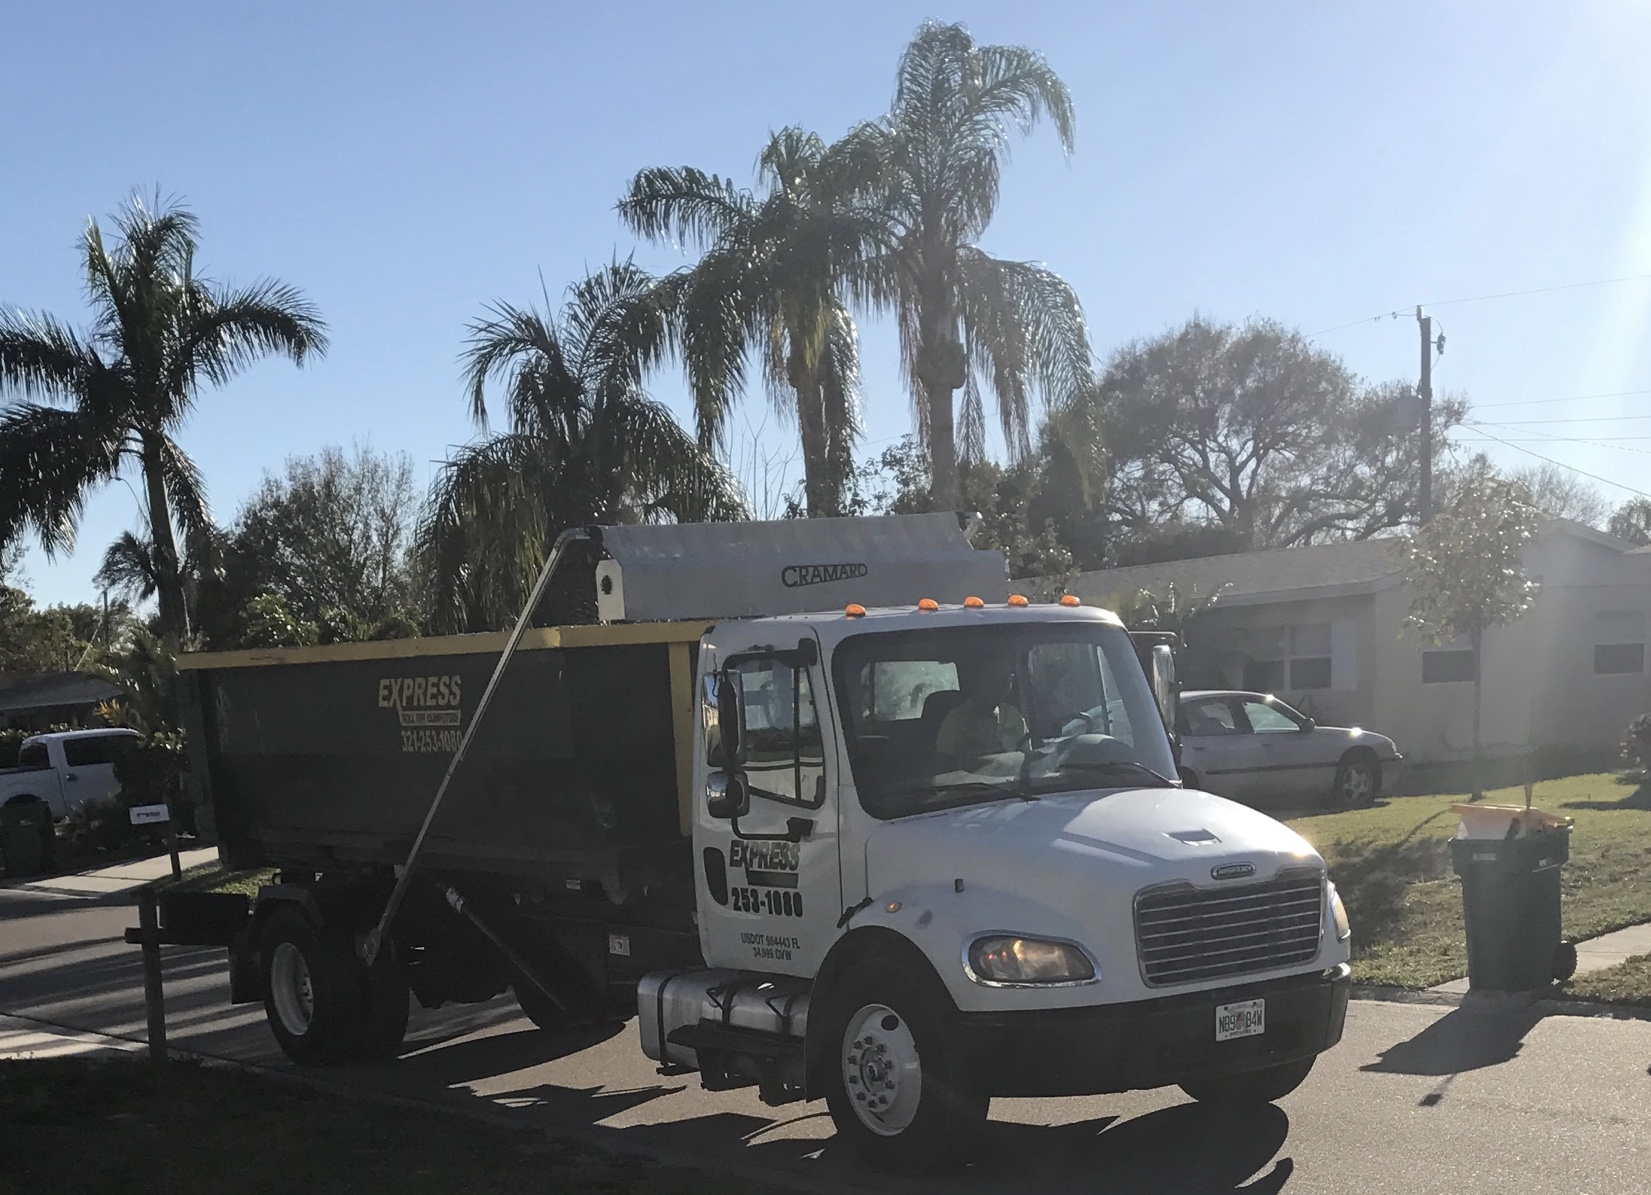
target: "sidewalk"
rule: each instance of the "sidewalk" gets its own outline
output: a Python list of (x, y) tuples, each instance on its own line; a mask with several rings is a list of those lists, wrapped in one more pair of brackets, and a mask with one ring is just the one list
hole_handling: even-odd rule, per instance
[[(133, 890), (151, 881), (169, 876), (171, 871), (169, 855), (162, 854), (148, 859), (135, 860), (105, 868), (5, 884), (10, 890), (43, 894), (97, 898), (117, 895)], [(183, 869), (216, 861), (217, 847), (206, 847), (180, 852), (180, 864)]]
[[(1577, 943), (1577, 975), (1605, 969), (1622, 963), (1633, 957), (1651, 954), (1651, 923), (1644, 923)], [(1469, 990), (1469, 980), (1465, 977), (1432, 987), (1430, 991), (1454, 995), (1466, 994)]]
[(0, 1060), (18, 1060), (93, 1054), (125, 1054), (147, 1049), (143, 1044), (100, 1034), (69, 1030), (26, 1019), (0, 1014)]

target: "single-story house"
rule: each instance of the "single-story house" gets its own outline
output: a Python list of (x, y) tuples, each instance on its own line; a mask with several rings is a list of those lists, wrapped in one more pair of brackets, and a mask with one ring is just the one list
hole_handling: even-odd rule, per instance
[(123, 690), (99, 676), (77, 672), (64, 672), (0, 683), (0, 728), (16, 728), (39, 730), (62, 724), (81, 725), (100, 704), (123, 696)]
[[(1471, 644), (1418, 641), (1403, 629), (1412, 599), (1390, 538), (1157, 563), (1077, 575), (1067, 587), (1089, 603), (1112, 607), (1129, 604), (1143, 589), (1162, 597), (1173, 584), (1180, 599), (1216, 598), (1189, 626), (1182, 681), (1189, 687), (1230, 687), (1272, 692), (1326, 724), (1362, 726), (1393, 737), (1409, 761), (1441, 764), (1471, 757), (1474, 660)], [(1533, 606), (1520, 621), (1487, 631), (1483, 646), (1483, 742), (1488, 757), (1535, 757), (1553, 766), (1610, 766), (1631, 718), (1651, 710), (1646, 641), (1651, 608), (1651, 551), (1567, 520), (1551, 520), (1523, 551), (1526, 574), (1540, 585)]]

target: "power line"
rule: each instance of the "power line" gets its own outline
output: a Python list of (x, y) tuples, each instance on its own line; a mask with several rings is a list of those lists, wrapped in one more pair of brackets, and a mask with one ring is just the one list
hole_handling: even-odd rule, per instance
[[(1651, 273), (1639, 274), (1519, 290), (1493, 293), (1422, 303), (1419, 307), (1434, 308), (1439, 306), (1458, 305), (1506, 298), (1519, 297), (1651, 279)], [(1310, 334), (1306, 339), (1314, 339), (1319, 336), (1384, 319), (1409, 317), (1411, 311), (1395, 309), (1332, 327)]]
[(1651, 413), (1640, 415), (1586, 416), (1522, 420), (1518, 419), (1488, 425), (1516, 428), (1547, 425), (1568, 424), (1587, 422), (1618, 422), (1651, 419)]
[[(1651, 441), (1651, 435), (1614, 436), (1611, 441), (1604, 441), (1577, 439), (1547, 435), (1543, 435), (1538, 438), (1511, 440), (1517, 443), (1538, 443), (1558, 441), (1609, 447), (1624, 441)], [(1483, 425), (1465, 422), (1462, 426), (1473, 428), (1484, 426), (1505, 427), (1499, 424)]]
[(1472, 406), (1474, 410), (1515, 406), (1539, 405), (1651, 394), (1651, 388), (1644, 389), (1550, 398), (1495, 402), (1491, 403), (1476, 403)]
[(1554, 459), (1510, 441), (1481, 430), (1481, 434), (1496, 442), (1507, 446), (1541, 461), (1572, 472), (1643, 498), (1651, 498), (1651, 494)]

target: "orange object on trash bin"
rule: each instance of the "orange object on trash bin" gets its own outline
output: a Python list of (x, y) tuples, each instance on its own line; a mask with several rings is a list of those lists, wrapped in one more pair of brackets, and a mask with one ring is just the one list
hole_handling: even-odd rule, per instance
[(1540, 810), (1516, 806), (1460, 803), (1451, 805), (1451, 810), (1460, 818), (1456, 839), (1501, 839), (1514, 838), (1548, 831), (1571, 824), (1572, 820)]

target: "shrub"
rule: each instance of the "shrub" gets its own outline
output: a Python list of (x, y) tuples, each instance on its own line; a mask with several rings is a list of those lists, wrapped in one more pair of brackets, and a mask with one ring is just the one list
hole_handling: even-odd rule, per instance
[(180, 733), (159, 732), (145, 737), (134, 747), (118, 756), (115, 765), (115, 774), (121, 785), (121, 800), (126, 810), (134, 806), (167, 804), (180, 831), (193, 834), (195, 827), (194, 808), (185, 788), (187, 758), (184, 736)]
[(1644, 773), (1651, 773), (1651, 713), (1637, 716), (1628, 726), (1626, 738), (1622, 745), (1622, 757), (1633, 767)]

